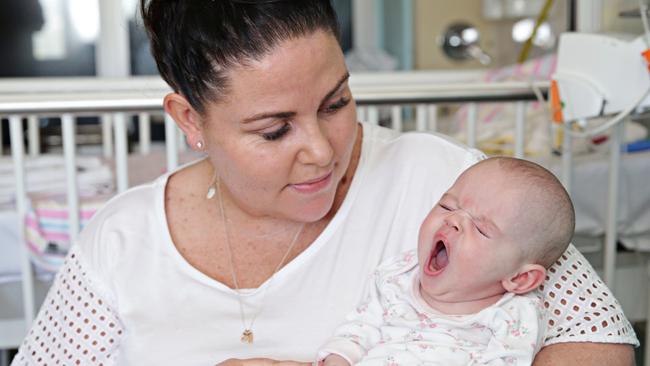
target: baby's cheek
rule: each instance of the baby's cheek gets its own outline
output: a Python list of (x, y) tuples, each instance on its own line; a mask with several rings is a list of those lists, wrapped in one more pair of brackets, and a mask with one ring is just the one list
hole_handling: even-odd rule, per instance
[(422, 247), (418, 246), (417, 254), (418, 256), (418, 263), (421, 269), (426, 263), (428, 254), (426, 250)]
[(456, 257), (456, 265), (461, 268), (464, 274), (471, 275), (484, 275), (490, 271), (489, 267), (491, 263), (490, 262), (485, 255), (485, 253), (471, 253), (468, 255), (464, 255)]

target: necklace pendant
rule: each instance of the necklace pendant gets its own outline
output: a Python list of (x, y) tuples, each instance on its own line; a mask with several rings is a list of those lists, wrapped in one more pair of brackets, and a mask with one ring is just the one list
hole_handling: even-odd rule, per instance
[(215, 196), (216, 192), (216, 190), (214, 186), (211, 186), (208, 190), (208, 191), (206, 195), (206, 199), (210, 200)]
[(253, 334), (253, 332), (249, 329), (245, 329), (242, 334), (241, 338), (241, 342), (243, 343), (252, 344), (254, 339)]

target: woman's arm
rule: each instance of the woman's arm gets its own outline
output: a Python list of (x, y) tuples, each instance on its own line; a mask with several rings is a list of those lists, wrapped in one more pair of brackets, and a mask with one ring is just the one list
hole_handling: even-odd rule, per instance
[(639, 344), (631, 325), (624, 315), (621, 307), (608, 287), (604, 284), (590, 264), (574, 246), (570, 245), (563, 255), (548, 271), (549, 277), (542, 287), (544, 294), (544, 305), (548, 309), (549, 319), (544, 346), (534, 359), (534, 365), (569, 365), (573, 366), (592, 365), (613, 365), (630, 366), (634, 364), (633, 346)]
[(112, 305), (94, 286), (87, 269), (82, 264), (78, 255), (78, 246), (73, 246), (64, 264), (59, 271), (39, 313), (13, 361), (12, 366), (52, 365), (56, 364), (103, 365), (107, 366), (115, 364), (123, 331), (122, 326)]
[(570, 245), (558, 261), (549, 268), (547, 280), (541, 286), (544, 296), (544, 306), (547, 310), (549, 319), (543, 348), (562, 343), (580, 343), (621, 344), (638, 345), (639, 343), (632, 326), (625, 316), (620, 305), (609, 288), (604, 284), (590, 264), (574, 246)]
[(599, 343), (560, 343), (544, 347), (536, 356), (532, 366), (588, 366), (594, 365), (629, 366), (634, 366), (634, 352), (631, 345), (623, 344)]

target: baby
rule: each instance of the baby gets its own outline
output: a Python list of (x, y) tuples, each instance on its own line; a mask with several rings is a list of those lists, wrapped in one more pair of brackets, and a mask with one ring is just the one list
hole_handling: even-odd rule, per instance
[(324, 365), (419, 365), (530, 365), (543, 340), (546, 321), (537, 289), (546, 278), (546, 269), (558, 259), (570, 242), (574, 229), (575, 216), (570, 197), (560, 183), (549, 171), (534, 163), (514, 158), (497, 157), (481, 161), (464, 172), (430, 212), (421, 225), (417, 248), (379, 266), (375, 272), (365, 299), (322, 348), (318, 355)]

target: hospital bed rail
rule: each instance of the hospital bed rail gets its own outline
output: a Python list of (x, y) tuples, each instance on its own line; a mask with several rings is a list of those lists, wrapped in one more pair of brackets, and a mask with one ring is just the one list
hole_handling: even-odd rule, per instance
[[(150, 143), (149, 125), (151, 115), (162, 112), (162, 97), (171, 90), (159, 77), (135, 77), (126, 79), (75, 78), (71, 79), (19, 79), (0, 81), (0, 117), (9, 118), (11, 153), (15, 170), (16, 194), (16, 206), (19, 218), (25, 217), (27, 194), (25, 184), (23, 118), (28, 120), (28, 144), (30, 156), (38, 155), (38, 117), (60, 117), (62, 126), (63, 155), (65, 160), (71, 241), (76, 238), (79, 230), (79, 204), (75, 174), (75, 117), (88, 115), (101, 116), (104, 154), (115, 158), (117, 191), (122, 192), (128, 188), (126, 117), (137, 114), (139, 118), (140, 136), (140, 153), (147, 154)], [(524, 137), (528, 104), (546, 94), (549, 83), (545, 81), (525, 82), (474, 82), (477, 76), (469, 73), (465, 81), (456, 74), (426, 72), (352, 74), (350, 80), (350, 86), (358, 107), (359, 120), (379, 124), (379, 107), (390, 108), (390, 127), (402, 131), (404, 126), (402, 107), (407, 106), (415, 109), (415, 131), (435, 131), (437, 127), (437, 105), (443, 103), (468, 103), (466, 144), (476, 147), (476, 129), (478, 118), (478, 104), (486, 102), (515, 102), (515, 156), (525, 158)], [(616, 201), (618, 189), (618, 175), (622, 134), (617, 127), (612, 136), (610, 163), (609, 210), (604, 255), (604, 279), (609, 284), (613, 283), (616, 240)], [(34, 316), (33, 278), (27, 252), (23, 246), (21, 256), (24, 319), (11, 322), (13, 328), (27, 329)], [(186, 148), (178, 129), (172, 119), (165, 113), (165, 143), (168, 171), (178, 166), (178, 151)], [(570, 134), (564, 133), (562, 181), (571, 192), (572, 143)], [(19, 334), (6, 341), (0, 335), (0, 349), (18, 345), (17, 341), (23, 337)], [(24, 235), (24, 223), (21, 219), (21, 234)], [(0, 320), (0, 330), (5, 326)]]

